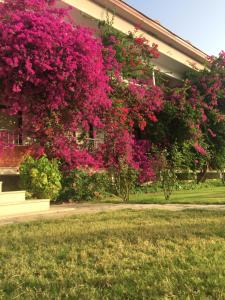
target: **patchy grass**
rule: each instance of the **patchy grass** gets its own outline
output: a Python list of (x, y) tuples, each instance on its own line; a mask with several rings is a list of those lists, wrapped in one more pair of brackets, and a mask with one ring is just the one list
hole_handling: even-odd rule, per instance
[(121, 211), (91, 215), (76, 216), (52, 221), (45, 221), (16, 225), (8, 225), (0, 228), (0, 259), (1, 263), (0, 282), (0, 299), (136, 299), (225, 299), (225, 212), (220, 211), (192, 211), (172, 212), (152, 210), (138, 211)]
[[(169, 201), (166, 201), (162, 192), (142, 193), (132, 194), (128, 203), (152, 204), (166, 204), (170, 203), (179, 204), (177, 203), (184, 204), (225, 204), (225, 186), (220, 187), (214, 187), (206, 188), (198, 190), (190, 190), (174, 191)], [(119, 198), (114, 196), (102, 200), (101, 202), (112, 203), (120, 203), (123, 201)]]

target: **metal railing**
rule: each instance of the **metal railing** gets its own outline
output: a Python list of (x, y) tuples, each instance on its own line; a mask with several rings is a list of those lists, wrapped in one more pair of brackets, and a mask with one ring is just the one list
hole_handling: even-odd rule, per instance
[[(33, 144), (31, 143), (35, 141), (33, 139), (26, 137), (26, 138), (17, 130), (10, 130), (2, 128), (0, 128), (0, 141), (1, 141), (6, 145), (28, 145)], [(99, 138), (83, 138), (79, 143), (79, 148), (81, 149), (94, 150), (98, 148), (103, 142), (103, 139)]]
[(15, 130), (10, 130), (2, 128), (0, 128), (0, 141), (1, 141), (6, 145), (23, 145), (23, 141), (21, 133)]
[(81, 149), (85, 149), (91, 151), (92, 151), (96, 150), (99, 146), (100, 145), (103, 143), (103, 139), (97, 138), (84, 138), (79, 144), (79, 148)]

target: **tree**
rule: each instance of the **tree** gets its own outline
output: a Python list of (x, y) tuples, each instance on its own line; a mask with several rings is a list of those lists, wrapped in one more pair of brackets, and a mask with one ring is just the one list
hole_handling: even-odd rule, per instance
[(225, 108), (225, 54), (222, 50), (218, 57), (210, 57), (206, 68), (200, 72), (193, 71), (188, 74), (189, 82), (191, 86), (189, 93), (189, 97), (190, 101), (195, 99), (195, 107), (200, 113), (200, 117), (194, 126), (199, 128), (199, 138), (204, 148), (207, 149), (208, 157), (206, 162), (208, 166), (221, 171), (223, 173), (225, 165)]

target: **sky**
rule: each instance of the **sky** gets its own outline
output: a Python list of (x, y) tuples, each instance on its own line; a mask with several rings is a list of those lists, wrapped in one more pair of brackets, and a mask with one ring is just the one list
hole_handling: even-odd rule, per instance
[(225, 50), (225, 0), (123, 0), (128, 4), (129, 4), (151, 18), (160, 22), (160, 24), (164, 26), (184, 39), (189, 41), (194, 45), (209, 55), (218, 55), (221, 50)]

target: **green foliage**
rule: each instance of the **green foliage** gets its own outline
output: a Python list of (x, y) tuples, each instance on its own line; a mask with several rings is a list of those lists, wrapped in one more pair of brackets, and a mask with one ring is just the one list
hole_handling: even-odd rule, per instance
[(111, 168), (109, 172), (93, 172), (85, 170), (79, 169), (74, 170), (64, 177), (62, 183), (63, 188), (58, 198), (59, 201), (82, 201), (99, 200), (103, 197), (107, 195), (114, 195), (118, 196), (124, 200), (124, 201), (128, 201), (131, 192), (134, 192), (137, 182), (137, 172), (126, 164), (125, 164), (119, 169)]
[(39, 198), (47, 198), (52, 200), (56, 199), (61, 188), (61, 174), (59, 170), (57, 160), (49, 160), (46, 156), (42, 156), (42, 157), (38, 159), (34, 159), (33, 157), (29, 156), (25, 160), (20, 167), (20, 176), (21, 186), (25, 189), (30, 193), (32, 197)]
[(123, 199), (125, 202), (129, 201), (130, 196), (131, 192), (134, 192), (137, 185), (138, 179), (138, 175), (137, 171), (125, 163), (121, 163), (121, 167), (119, 169), (117, 168), (111, 169), (112, 183), (111, 188), (111, 192), (116, 195)]
[(165, 100), (164, 107), (162, 111), (157, 114), (158, 122), (154, 123), (148, 123), (145, 132), (145, 136), (155, 144), (159, 144), (170, 143), (171, 145), (175, 143), (181, 144), (190, 139), (192, 135), (188, 122), (191, 117), (191, 112), (190, 107), (185, 101), (185, 109), (181, 110), (170, 98)]
[(166, 200), (169, 200), (172, 193), (178, 181), (177, 174), (178, 171), (181, 170), (183, 171), (188, 169), (190, 162), (190, 151), (188, 151), (189, 147), (184, 143), (183, 147), (179, 147), (176, 143), (169, 149), (165, 149), (158, 153), (158, 162), (156, 171), (158, 174), (158, 178), (161, 184), (164, 194)]
[(165, 199), (167, 201), (169, 200), (175, 185), (177, 177), (176, 176), (175, 170), (172, 165), (168, 158), (168, 154), (166, 150), (164, 150), (160, 155), (159, 157), (161, 165), (161, 168), (159, 172), (159, 179), (162, 185), (163, 190)]
[[(210, 135), (206, 135), (206, 141), (209, 146), (211, 153), (210, 166), (216, 170), (218, 170), (222, 173), (224, 172), (225, 166), (225, 122), (216, 122), (215, 118), (211, 112), (210, 117), (211, 127), (216, 134), (217, 135), (212, 138)], [(225, 110), (224, 108), (224, 112), (225, 114)]]
[(85, 170), (80, 169), (76, 169), (67, 174), (63, 179), (62, 184), (63, 188), (58, 198), (59, 201), (88, 201), (101, 198), (106, 192), (107, 187), (109, 184), (109, 180), (108, 176), (106, 172), (93, 172)]
[[(180, 150), (183, 158), (183, 162), (180, 168), (183, 172), (184, 170), (186, 171), (190, 170), (194, 172), (195, 173), (198, 171), (196, 170), (201, 170), (205, 165), (208, 159), (208, 156), (204, 156), (198, 153), (194, 148), (191, 141), (182, 144), (182, 146)], [(205, 149), (207, 149), (207, 145), (203, 145), (205, 146)]]
[(194, 180), (189, 182), (181, 181), (177, 182), (175, 186), (175, 190), (180, 191), (197, 191), (206, 189), (210, 189), (209, 188), (213, 190), (213, 192), (216, 192), (216, 190), (215, 188), (219, 187), (223, 187), (222, 181), (218, 179), (214, 179), (212, 180), (207, 180), (204, 182), (199, 183), (197, 184)]

